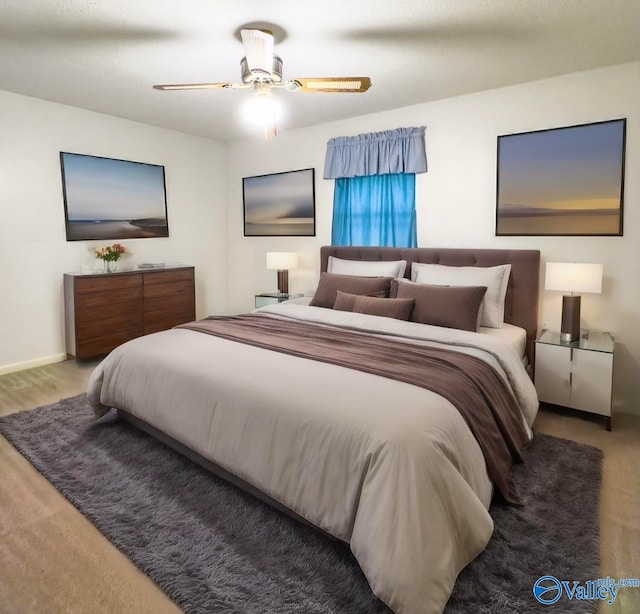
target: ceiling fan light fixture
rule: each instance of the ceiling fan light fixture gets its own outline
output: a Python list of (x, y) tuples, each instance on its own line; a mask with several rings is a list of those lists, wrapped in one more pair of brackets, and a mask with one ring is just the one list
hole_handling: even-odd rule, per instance
[(264, 129), (264, 134), (265, 138), (269, 138), (277, 136), (277, 123), (281, 113), (281, 107), (280, 103), (273, 95), (268, 88), (257, 88), (254, 94), (244, 107), (244, 114), (247, 121)]

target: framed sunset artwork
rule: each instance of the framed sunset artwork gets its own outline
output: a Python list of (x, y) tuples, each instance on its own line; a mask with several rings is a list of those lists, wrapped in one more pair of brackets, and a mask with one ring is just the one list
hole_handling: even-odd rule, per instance
[(499, 136), (497, 147), (497, 176), (496, 235), (619, 236), (623, 234), (623, 203), (626, 118), (526, 133)]

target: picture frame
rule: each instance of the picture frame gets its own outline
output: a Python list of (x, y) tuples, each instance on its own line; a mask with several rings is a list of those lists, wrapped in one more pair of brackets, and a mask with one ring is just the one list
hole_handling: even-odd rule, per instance
[(60, 152), (60, 159), (66, 232), (66, 241), (99, 240), (118, 240), (138, 238), (169, 237), (165, 176), (165, 166), (69, 152)]
[(316, 236), (315, 211), (315, 168), (308, 168), (270, 174), (247, 177), (243, 178), (243, 221), (245, 237), (264, 236)]
[(624, 175), (626, 134), (626, 118), (584, 124), (499, 136), (497, 140), (496, 206), (495, 236), (623, 236)]

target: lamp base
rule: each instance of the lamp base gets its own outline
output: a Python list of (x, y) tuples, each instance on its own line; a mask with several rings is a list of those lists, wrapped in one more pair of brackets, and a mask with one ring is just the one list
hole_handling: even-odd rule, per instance
[(288, 274), (288, 270), (278, 270), (277, 272), (278, 290), (280, 294), (288, 295), (289, 293)]
[(563, 298), (562, 312), (561, 329), (561, 341), (569, 343), (578, 340), (580, 336), (580, 316), (581, 296), (564, 296)]

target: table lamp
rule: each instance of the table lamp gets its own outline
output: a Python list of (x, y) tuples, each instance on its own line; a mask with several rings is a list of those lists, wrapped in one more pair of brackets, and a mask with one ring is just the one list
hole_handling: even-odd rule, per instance
[(266, 255), (266, 269), (277, 270), (278, 290), (280, 294), (288, 295), (289, 291), (288, 284), (288, 270), (291, 269), (297, 268), (298, 264), (298, 257), (296, 253), (288, 252), (268, 252)]
[(580, 339), (580, 315), (581, 295), (574, 295), (574, 292), (593, 293), (601, 293), (603, 269), (603, 264), (575, 263), (547, 262), (545, 274), (545, 290), (569, 292), (572, 294), (563, 296), (563, 301), (560, 338), (562, 342), (570, 342)]

